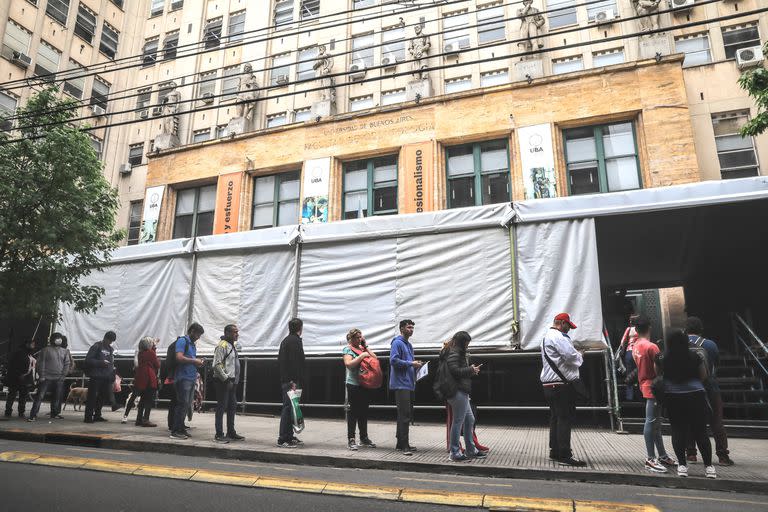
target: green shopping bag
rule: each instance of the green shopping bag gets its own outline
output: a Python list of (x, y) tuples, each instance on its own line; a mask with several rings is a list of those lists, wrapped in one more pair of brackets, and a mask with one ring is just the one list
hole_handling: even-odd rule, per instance
[(287, 391), (287, 395), (290, 401), (293, 421), (293, 430), (296, 435), (302, 432), (305, 426), (303, 415), (299, 404), (302, 393), (301, 389)]

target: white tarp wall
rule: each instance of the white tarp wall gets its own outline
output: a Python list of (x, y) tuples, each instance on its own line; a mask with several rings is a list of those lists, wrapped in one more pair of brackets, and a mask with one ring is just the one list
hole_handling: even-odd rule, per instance
[(602, 346), (602, 311), (594, 218), (571, 220), (516, 225), (519, 289), (518, 289), (521, 342), (521, 349), (536, 349), (558, 313), (567, 311), (578, 328), (569, 334), (574, 341), (587, 342), (591, 345)]

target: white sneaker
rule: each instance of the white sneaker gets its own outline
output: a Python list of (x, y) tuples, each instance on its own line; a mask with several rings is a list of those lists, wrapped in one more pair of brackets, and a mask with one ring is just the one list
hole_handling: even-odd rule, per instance
[(677, 470), (678, 476), (681, 477), (688, 477), (688, 470), (687, 466), (683, 465), (678, 465)]
[(716, 472), (716, 470), (714, 466), (710, 465), (711, 466), (707, 466), (705, 470), (705, 474), (706, 478), (709, 478), (714, 479), (717, 477)]
[(666, 468), (655, 458), (650, 458), (645, 460), (645, 468), (652, 472), (661, 473), (665, 473), (667, 472)]
[(127, 416), (124, 416), (121, 421), (122, 424), (126, 424), (128, 420)]

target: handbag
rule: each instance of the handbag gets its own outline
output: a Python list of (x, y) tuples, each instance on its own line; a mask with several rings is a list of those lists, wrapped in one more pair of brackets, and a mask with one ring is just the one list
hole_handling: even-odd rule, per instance
[(570, 385), (577, 395), (585, 399), (589, 399), (589, 392), (582, 380), (578, 377), (570, 381), (566, 379), (562, 373), (553, 362), (546, 353), (544, 345), (542, 345), (542, 353), (547, 362), (563, 383)]
[(115, 374), (115, 377), (113, 385), (113, 392), (118, 393), (122, 392), (121, 391), (121, 383), (122, 379), (119, 374)]
[(441, 357), (433, 384), (433, 391), (436, 397), (440, 401), (446, 401), (455, 396), (458, 390), (458, 386), (455, 380), (451, 374), (447, 362), (447, 358)]
[(292, 423), (292, 427), (295, 434), (301, 433), (305, 429), (305, 424), (302, 412), (300, 408), (300, 400), (302, 393), (302, 389), (295, 389), (287, 392), (291, 407)]

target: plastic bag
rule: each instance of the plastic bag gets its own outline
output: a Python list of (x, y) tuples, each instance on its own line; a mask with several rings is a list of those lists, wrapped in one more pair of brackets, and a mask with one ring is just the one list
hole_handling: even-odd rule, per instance
[(122, 379), (119, 374), (115, 374), (115, 377), (113, 385), (113, 392), (116, 393), (120, 393), (121, 391), (121, 383)]
[(288, 390), (287, 395), (291, 404), (291, 409), (293, 421), (293, 430), (295, 434), (301, 433), (304, 429), (305, 425), (303, 415), (299, 404), (302, 393), (302, 389), (296, 389), (294, 390)]

